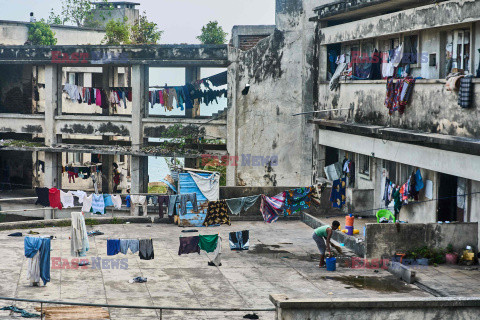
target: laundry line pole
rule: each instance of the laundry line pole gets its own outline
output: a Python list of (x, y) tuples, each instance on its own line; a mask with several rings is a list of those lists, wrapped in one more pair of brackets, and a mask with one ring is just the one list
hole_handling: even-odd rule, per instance
[(291, 115), (294, 116), (303, 115), (305, 114), (318, 113), (329, 112), (333, 111), (346, 110), (351, 110), (351, 108), (337, 108), (335, 109), (322, 110), (314, 111), (305, 112), (294, 114)]

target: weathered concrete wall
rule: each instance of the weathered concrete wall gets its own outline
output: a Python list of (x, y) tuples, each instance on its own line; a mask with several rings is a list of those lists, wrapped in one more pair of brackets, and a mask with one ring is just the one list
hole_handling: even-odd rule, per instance
[(466, 23), (478, 20), (480, 12), (480, 2), (473, 0), (452, 0), (417, 8), (356, 21), (321, 29), (322, 44), (329, 44), (357, 40), (419, 30), (431, 28), (449, 26), (457, 24)]
[[(312, 163), (311, 159), (312, 149), (313, 126), (307, 123), (308, 116), (292, 117), (293, 113), (314, 110), (311, 93), (312, 83), (311, 71), (313, 60), (307, 52), (313, 51), (313, 34), (314, 23), (307, 21), (312, 11), (314, 1), (288, 0), (278, 0), (276, 11), (276, 21), (277, 31), (271, 36), (261, 41), (257, 46), (246, 52), (230, 48), (229, 60), (233, 62), (229, 69), (229, 105), (227, 117), (228, 121), (228, 153), (240, 157), (244, 155), (267, 157), (278, 156), (278, 163), (268, 162), (260, 166), (240, 166), (227, 169), (227, 185), (247, 186), (308, 185), (312, 183)], [(249, 95), (242, 95), (241, 91), (245, 88), (246, 84), (250, 84)]]
[(480, 99), (480, 86), (474, 84), (474, 102), (471, 108), (463, 109), (458, 104), (458, 93), (445, 90), (445, 80), (418, 80), (414, 87), (410, 102), (407, 106), (404, 115), (399, 115), (397, 111), (390, 117), (384, 103), (386, 95), (386, 81), (382, 80), (372, 81), (349, 81), (340, 85), (340, 89), (336, 91), (330, 91), (327, 84), (320, 85), (320, 109), (341, 108), (353, 108), (353, 115), (348, 109), (331, 113), (332, 119), (354, 121), (358, 123), (384, 126), (387, 122), (393, 127), (431, 133), (437, 133), (449, 135), (476, 138), (480, 138), (480, 128), (477, 120), (480, 116), (480, 109), (477, 104)]
[[(80, 28), (65, 26), (56, 26), (52, 25), (51, 28), (55, 35), (58, 45), (69, 45), (100, 44), (105, 35), (105, 31), (84, 28)], [(10, 21), (0, 21), (0, 45), (23, 45), (28, 39), (28, 23), (24, 22)]]
[(10, 112), (11, 113), (32, 113), (32, 66), (24, 65), (0, 65), (0, 113)]
[(294, 299), (289, 299), (286, 295), (280, 294), (271, 294), (270, 299), (276, 308), (276, 320), (302, 320), (306, 319), (315, 320), (332, 319), (336, 320), (345, 319), (357, 319), (361, 320), (380, 319), (422, 319), (426, 320), (443, 319), (455, 319), (455, 320), (476, 318), (480, 309), (480, 299), (476, 298), (457, 297), (453, 298), (391, 298), (367, 299), (363, 298), (355, 299), (312, 299), (308, 300)]
[(478, 242), (478, 222), (473, 223), (457, 223), (441, 224), (435, 223), (421, 224), (417, 223), (399, 224), (366, 224), (366, 237), (365, 242), (366, 254), (366, 258), (390, 258), (397, 252), (403, 252), (425, 246), (436, 248), (445, 248), (451, 243), (455, 251), (459, 252), (464, 249), (467, 245), (475, 246)]

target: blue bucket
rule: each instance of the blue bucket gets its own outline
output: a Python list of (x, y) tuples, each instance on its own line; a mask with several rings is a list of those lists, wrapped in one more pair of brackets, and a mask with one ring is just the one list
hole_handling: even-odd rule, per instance
[(326, 258), (326, 270), (329, 271), (336, 271), (336, 258), (334, 257), (329, 257), (331, 258)]

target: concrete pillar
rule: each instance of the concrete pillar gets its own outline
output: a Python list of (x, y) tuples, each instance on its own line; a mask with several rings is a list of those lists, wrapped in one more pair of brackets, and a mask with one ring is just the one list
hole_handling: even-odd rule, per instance
[[(101, 181), (102, 185), (102, 193), (106, 193), (111, 194), (113, 191), (113, 155), (102, 154), (102, 177)], [(110, 95), (110, 87), (115, 86), (115, 83), (118, 83), (118, 73), (116, 67), (108, 66), (102, 66), (102, 86), (106, 93), (108, 98)], [(112, 143), (112, 136), (102, 136), (103, 144), (108, 145)], [(113, 111), (109, 108), (107, 109), (102, 109), (102, 115), (111, 115)]]
[[(237, 145), (237, 115), (236, 117), (237, 109), (237, 93), (239, 92), (238, 83), (238, 58), (235, 50), (229, 53), (229, 58), (232, 62), (228, 68), (227, 79), (227, 88), (228, 92), (227, 97), (227, 148), (228, 155), (231, 157), (238, 157)], [(236, 186), (237, 182), (237, 166), (228, 165), (226, 169), (226, 186)]]
[[(142, 121), (145, 116), (145, 112), (148, 108), (148, 103), (149, 73), (148, 65), (134, 65), (132, 68), (132, 126), (131, 135), (132, 151), (139, 151), (144, 144), (143, 127)], [(131, 156), (131, 193), (146, 193), (148, 190), (148, 157)], [(138, 207), (134, 214), (138, 216)]]
[(61, 188), (61, 153), (45, 152), (45, 169), (44, 182), (44, 186), (50, 188), (52, 187)]
[[(55, 116), (61, 113), (61, 68), (57, 65), (47, 65), (45, 68), (45, 131), (45, 146), (49, 147), (54, 146), (59, 142), (61, 142), (61, 135), (57, 135), (55, 128)], [(61, 187), (61, 159), (59, 160), (61, 153), (45, 152), (45, 172), (44, 185), (47, 187)]]
[[(185, 70), (185, 81), (187, 84), (195, 81), (201, 79), (201, 68), (199, 67), (186, 67)], [(193, 109), (187, 109), (186, 108), (185, 113), (186, 118), (193, 118), (197, 116), (193, 113)]]

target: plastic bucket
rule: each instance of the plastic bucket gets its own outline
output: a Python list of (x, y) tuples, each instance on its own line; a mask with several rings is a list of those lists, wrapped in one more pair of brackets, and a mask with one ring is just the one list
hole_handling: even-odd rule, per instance
[(353, 235), (353, 233), (354, 227), (352, 226), (346, 226), (347, 234), (348, 235)]
[(334, 257), (329, 257), (331, 258), (326, 258), (326, 270), (329, 271), (336, 271), (336, 258)]
[(348, 214), (345, 218), (345, 226), (346, 226), (349, 227), (347, 226), (353, 227), (354, 225), (354, 216), (348, 216)]

